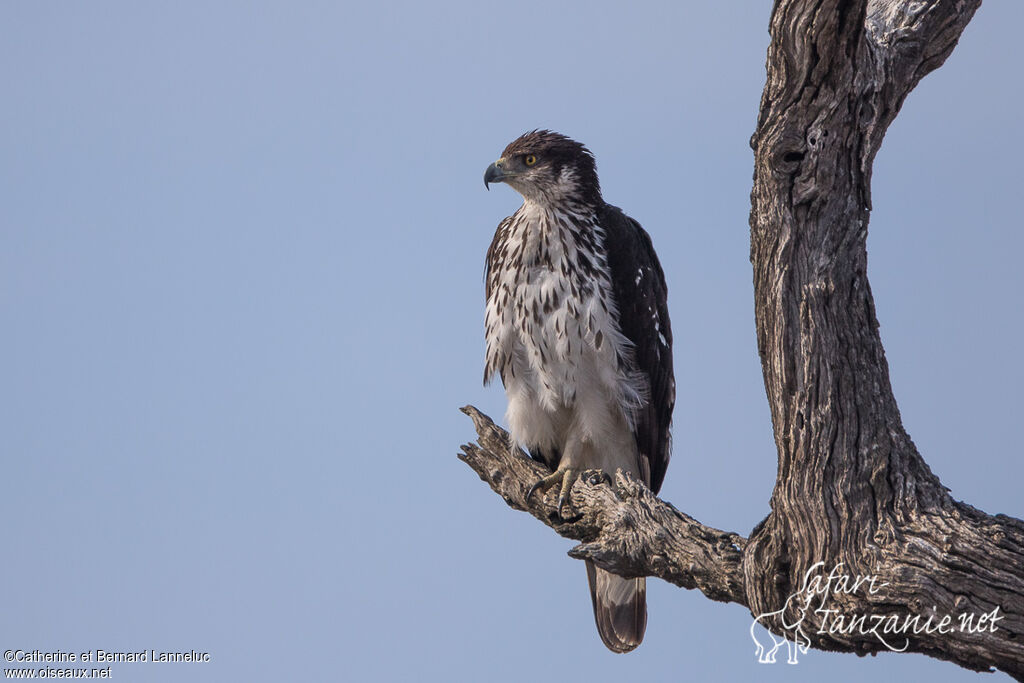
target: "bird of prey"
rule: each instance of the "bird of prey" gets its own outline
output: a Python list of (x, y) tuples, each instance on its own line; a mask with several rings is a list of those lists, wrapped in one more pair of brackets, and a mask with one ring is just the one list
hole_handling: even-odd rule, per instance
[[(485, 328), (487, 345), (484, 384), (499, 373), (509, 399), (506, 418), (513, 441), (554, 471), (533, 486), (527, 496), (557, 488), (559, 516), (571, 509), (570, 491), (581, 471), (597, 468), (610, 475), (620, 468), (658, 492), (670, 457), (670, 423), (675, 395), (672, 361), (672, 340), (664, 276), (649, 236), (639, 223), (602, 199), (593, 155), (586, 147), (562, 134), (538, 129), (515, 139), (485, 171), (484, 183), (505, 182), (523, 196), (523, 205), (499, 224), (487, 254)], [(614, 652), (629, 652), (641, 644), (647, 621), (645, 578), (624, 579), (587, 562), (587, 573), (597, 628), (605, 645)]]

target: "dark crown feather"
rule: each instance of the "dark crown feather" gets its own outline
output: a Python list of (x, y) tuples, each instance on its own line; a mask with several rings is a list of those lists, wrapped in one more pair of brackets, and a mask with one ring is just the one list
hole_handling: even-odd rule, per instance
[(575, 171), (581, 192), (585, 198), (597, 201), (600, 197), (600, 188), (594, 156), (586, 146), (560, 133), (543, 129), (537, 129), (524, 134), (509, 144), (502, 153), (503, 158), (534, 153), (542, 162), (550, 163), (555, 178), (566, 165)]

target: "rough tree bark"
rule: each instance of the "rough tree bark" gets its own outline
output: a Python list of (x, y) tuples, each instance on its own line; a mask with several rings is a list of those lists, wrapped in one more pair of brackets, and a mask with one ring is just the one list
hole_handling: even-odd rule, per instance
[[(464, 409), (474, 420), (479, 438), (459, 455), (515, 509), (526, 510), (564, 536), (584, 541), (569, 553), (626, 576), (657, 576), (685, 588), (698, 588), (712, 599), (743, 604), (756, 616), (783, 609), (783, 617), (761, 622), (776, 634), (793, 637), (795, 623), (813, 648), (866, 654), (888, 649), (866, 620), (860, 627), (835, 631), (836, 615), (884, 615), (935, 627), (905, 629), (889, 641), (979, 672), (995, 667), (1024, 681), (1024, 522), (1001, 515), (991, 516), (951, 498), (904, 431), (892, 391), (865, 269), (872, 163), (886, 130), (917, 81), (946, 60), (981, 0), (776, 0), (771, 19), (766, 82), (754, 137), (755, 172), (750, 219), (757, 337), (778, 455), (778, 472), (769, 515), (746, 537), (706, 527), (672, 507), (628, 477), (585, 477), (573, 491), (573, 505), (581, 516), (570, 523), (557, 518), (552, 500), (537, 495), (527, 503), (525, 493), (545, 470), (521, 453), (510, 452), (506, 434), (473, 408)], [(808, 601), (787, 600), (804, 589), (818, 566), (822, 577), (837, 566), (847, 576), (876, 576), (888, 586), (828, 594), (828, 613)], [(976, 633), (962, 628), (956, 618), (965, 613), (997, 619)], [(952, 615), (956, 629), (937, 628), (943, 615)]]

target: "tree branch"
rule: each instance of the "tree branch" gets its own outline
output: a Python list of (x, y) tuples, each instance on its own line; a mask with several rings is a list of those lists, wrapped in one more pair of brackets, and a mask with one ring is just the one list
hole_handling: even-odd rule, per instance
[(690, 589), (697, 588), (713, 600), (746, 604), (743, 592), (741, 558), (746, 539), (736, 534), (721, 531), (703, 525), (658, 498), (646, 487), (621, 471), (610, 481), (598, 471), (585, 472), (571, 492), (571, 503), (578, 516), (567, 522), (559, 517), (554, 498), (535, 493), (528, 502), (525, 495), (532, 485), (548, 471), (517, 448), (512, 450), (507, 432), (496, 426), (490, 418), (470, 405), (461, 410), (472, 418), (478, 434), (478, 443), (464, 445), (459, 456), (514, 509), (528, 512), (566, 538), (584, 541), (568, 553), (574, 558), (593, 560), (598, 566), (623, 576), (656, 576), (676, 585)]
[[(525, 501), (527, 488), (546, 471), (522, 455), (511, 455), (505, 434), (473, 409), (464, 409), (476, 421), (481, 446), (466, 446), (462, 457), (512, 506), (529, 512), (565, 536), (585, 542), (571, 552), (619, 574), (658, 576), (686, 588), (697, 587), (713, 599), (743, 603), (768, 629), (819, 649), (866, 654), (891, 648), (877, 631), (836, 627), (837, 618), (882, 617), (922, 627), (898, 633), (897, 646), (980, 671), (996, 667), (1024, 681), (1024, 522), (1001, 515), (991, 516), (952, 498), (926, 464), (903, 427), (891, 386), (867, 274), (866, 246), (872, 164), (885, 133), (912, 88), (950, 54), (981, 0), (776, 0), (771, 19), (766, 82), (754, 137), (755, 169), (750, 218), (756, 331), (779, 464), (770, 513), (746, 538), (702, 526), (621, 474), (610, 487), (594, 476), (574, 490), (573, 503), (582, 515), (570, 525), (554, 520), (550, 501)], [(832, 569), (849, 578), (875, 577), (879, 589), (808, 591), (812, 579)], [(988, 629), (964, 629), (962, 620), (987, 623)], [(938, 628), (946, 616), (959, 628)]]

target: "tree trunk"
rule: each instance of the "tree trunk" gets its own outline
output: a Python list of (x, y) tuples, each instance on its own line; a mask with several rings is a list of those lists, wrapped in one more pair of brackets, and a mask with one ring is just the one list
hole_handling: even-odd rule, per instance
[[(890, 585), (847, 612), (907, 615), (987, 614), (997, 607), (1003, 618), (994, 634), (918, 634), (908, 649), (950, 659), (970, 668), (998, 667), (1024, 674), (1020, 636), (1024, 633), (1024, 525), (1015, 519), (990, 517), (952, 499), (927, 466), (903, 428), (891, 387), (866, 271), (866, 244), (872, 163), (883, 136), (908, 93), (924, 75), (944, 62), (980, 1), (871, 2), (777, 2), (772, 17), (767, 79), (753, 145), (757, 159), (750, 224), (758, 342), (780, 463), (770, 516), (748, 544), (744, 559), (748, 605), (755, 614), (777, 609), (800, 586), (805, 572), (820, 560), (830, 567), (842, 562), (847, 575), (881, 575)], [(813, 644), (824, 649), (871, 651), (878, 649), (844, 634), (827, 634)], [(809, 611), (804, 631), (819, 630), (821, 616)]]
[(778, 473), (769, 514), (747, 538), (705, 527), (654, 497), (644, 486), (620, 475), (608, 486), (602, 477), (589, 477), (573, 493), (580, 519), (568, 524), (551, 516), (551, 502), (523, 495), (542, 470), (523, 456), (510, 454), (500, 431), (475, 412), (480, 445), (465, 446), (462, 457), (514, 507), (528, 510), (563, 534), (586, 542), (570, 553), (627, 576), (652, 575), (705, 592), (710, 598), (743, 603), (771, 631), (819, 649), (863, 654), (891, 649), (925, 653), (977, 671), (996, 667), (1024, 681), (1024, 522), (1001, 515), (990, 516), (952, 498), (927, 466), (903, 428), (891, 387), (866, 271), (871, 167), (884, 134), (912, 87), (949, 55), (981, 0), (877, 0), (845, 1), (777, 0), (771, 17), (766, 84), (752, 145), (756, 156), (750, 220), (757, 337), (778, 455)]

